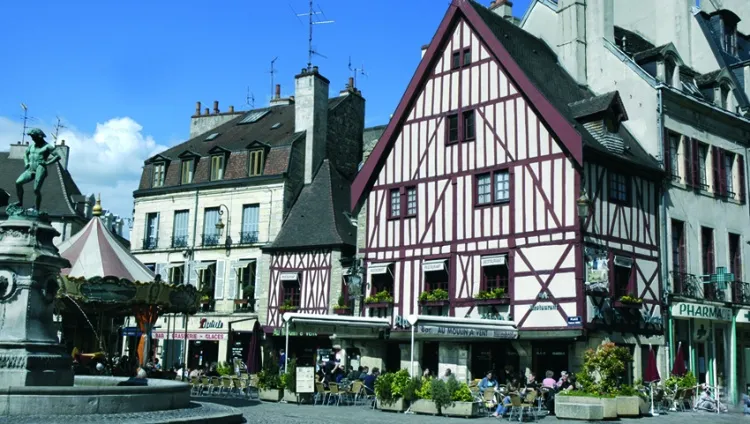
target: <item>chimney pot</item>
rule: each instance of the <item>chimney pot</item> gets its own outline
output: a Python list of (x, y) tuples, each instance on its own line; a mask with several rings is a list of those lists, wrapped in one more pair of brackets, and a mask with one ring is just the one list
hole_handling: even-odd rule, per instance
[(349, 77), (348, 80), (348, 88), (350, 88), (354, 89), (354, 79), (353, 77)]
[(65, 139), (61, 140), (61, 145), (64, 146), (65, 144), (65, 140), (63, 140)]
[(307, 72), (307, 68), (302, 68), (301, 73), (302, 74), (306, 74)]
[(213, 104), (213, 108), (214, 114), (219, 114), (219, 103), (218, 101), (214, 101)]
[(312, 72), (317, 74), (318, 72), (318, 66), (313, 66), (312, 71)]
[(209, 112), (209, 108), (206, 107), (204, 111), (205, 111), (205, 115), (209, 115), (210, 114)]
[(231, 105), (229, 107), (228, 113), (233, 114), (234, 112), (234, 107), (235, 106)]
[(275, 87), (275, 99), (279, 99), (280, 97), (281, 90), (280, 88), (280, 84), (276, 84)]
[(201, 114), (201, 102), (197, 100), (196, 105), (195, 115), (198, 116)]

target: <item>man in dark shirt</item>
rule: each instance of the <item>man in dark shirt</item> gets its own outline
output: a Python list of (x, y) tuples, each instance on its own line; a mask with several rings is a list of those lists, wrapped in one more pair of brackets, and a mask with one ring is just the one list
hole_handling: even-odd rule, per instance
[(376, 366), (374, 369), (373, 367), (372, 373), (368, 375), (364, 378), (364, 385), (368, 393), (370, 394), (374, 393), (374, 385), (377, 378), (379, 374), (379, 370)]

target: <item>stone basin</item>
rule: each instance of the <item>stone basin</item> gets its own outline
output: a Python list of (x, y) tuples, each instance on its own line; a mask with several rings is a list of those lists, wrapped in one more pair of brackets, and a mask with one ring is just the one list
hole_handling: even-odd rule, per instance
[(169, 380), (149, 379), (147, 386), (116, 386), (120, 383), (129, 379), (125, 377), (75, 376), (74, 387), (44, 386), (30, 386), (24, 387), (16, 386), (0, 388), (0, 416), (47, 415), (77, 415), (129, 413), (174, 410), (190, 407), (190, 384)]

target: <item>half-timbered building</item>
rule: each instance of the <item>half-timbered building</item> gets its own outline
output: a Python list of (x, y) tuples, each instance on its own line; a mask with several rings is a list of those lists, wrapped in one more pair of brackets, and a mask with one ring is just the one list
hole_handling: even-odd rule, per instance
[[(364, 316), (388, 318), (392, 327), (388, 344), (380, 352), (386, 369), (408, 366), (413, 370), (428, 368), (433, 372), (450, 368), (461, 377), (480, 376), (489, 370), (499, 371), (506, 366), (537, 371), (576, 369), (585, 347), (601, 342), (596, 324), (608, 320), (638, 320), (645, 314), (660, 314), (660, 290), (657, 207), (661, 170), (621, 124), (628, 116), (617, 91), (597, 96), (578, 85), (558, 63), (556, 55), (539, 39), (518, 28), (498, 13), (470, 0), (453, 0), (439, 26), (391, 120), (352, 185), (352, 210), (366, 207), (359, 231), (366, 231), (360, 251), (365, 263), (367, 288)], [(606, 302), (616, 313), (599, 316), (594, 313), (596, 303)]]

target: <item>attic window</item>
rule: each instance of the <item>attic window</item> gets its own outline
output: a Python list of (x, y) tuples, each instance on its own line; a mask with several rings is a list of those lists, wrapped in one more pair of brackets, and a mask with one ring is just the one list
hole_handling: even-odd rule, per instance
[(664, 82), (668, 85), (673, 86), (674, 84), (675, 71), (676, 67), (675, 62), (669, 58), (665, 60), (665, 80)]
[(606, 128), (608, 132), (613, 133), (617, 133), (619, 130), (619, 119), (615, 117), (611, 116), (607, 116), (604, 120), (604, 123)]
[(282, 124), (279, 122), (276, 123), (271, 126), (271, 129), (278, 129)]
[(240, 125), (245, 124), (249, 124), (254, 123), (258, 121), (265, 116), (271, 111), (269, 110), (261, 110), (259, 111), (252, 111), (245, 115), (245, 116), (239, 123)]
[(217, 138), (220, 134), (221, 133), (212, 133), (203, 140), (206, 142), (211, 141)]
[(723, 24), (723, 47), (726, 52), (732, 56), (736, 55), (737, 40), (736, 23), (732, 22), (728, 22), (725, 18)]
[(729, 101), (730, 91), (731, 93), (730, 87), (726, 84), (722, 84), (720, 87), (720, 106), (724, 109), (729, 109)]
[(264, 149), (256, 149), (250, 151), (249, 159), (249, 163), (248, 176), (257, 176), (262, 175), (263, 171), (264, 157)]

